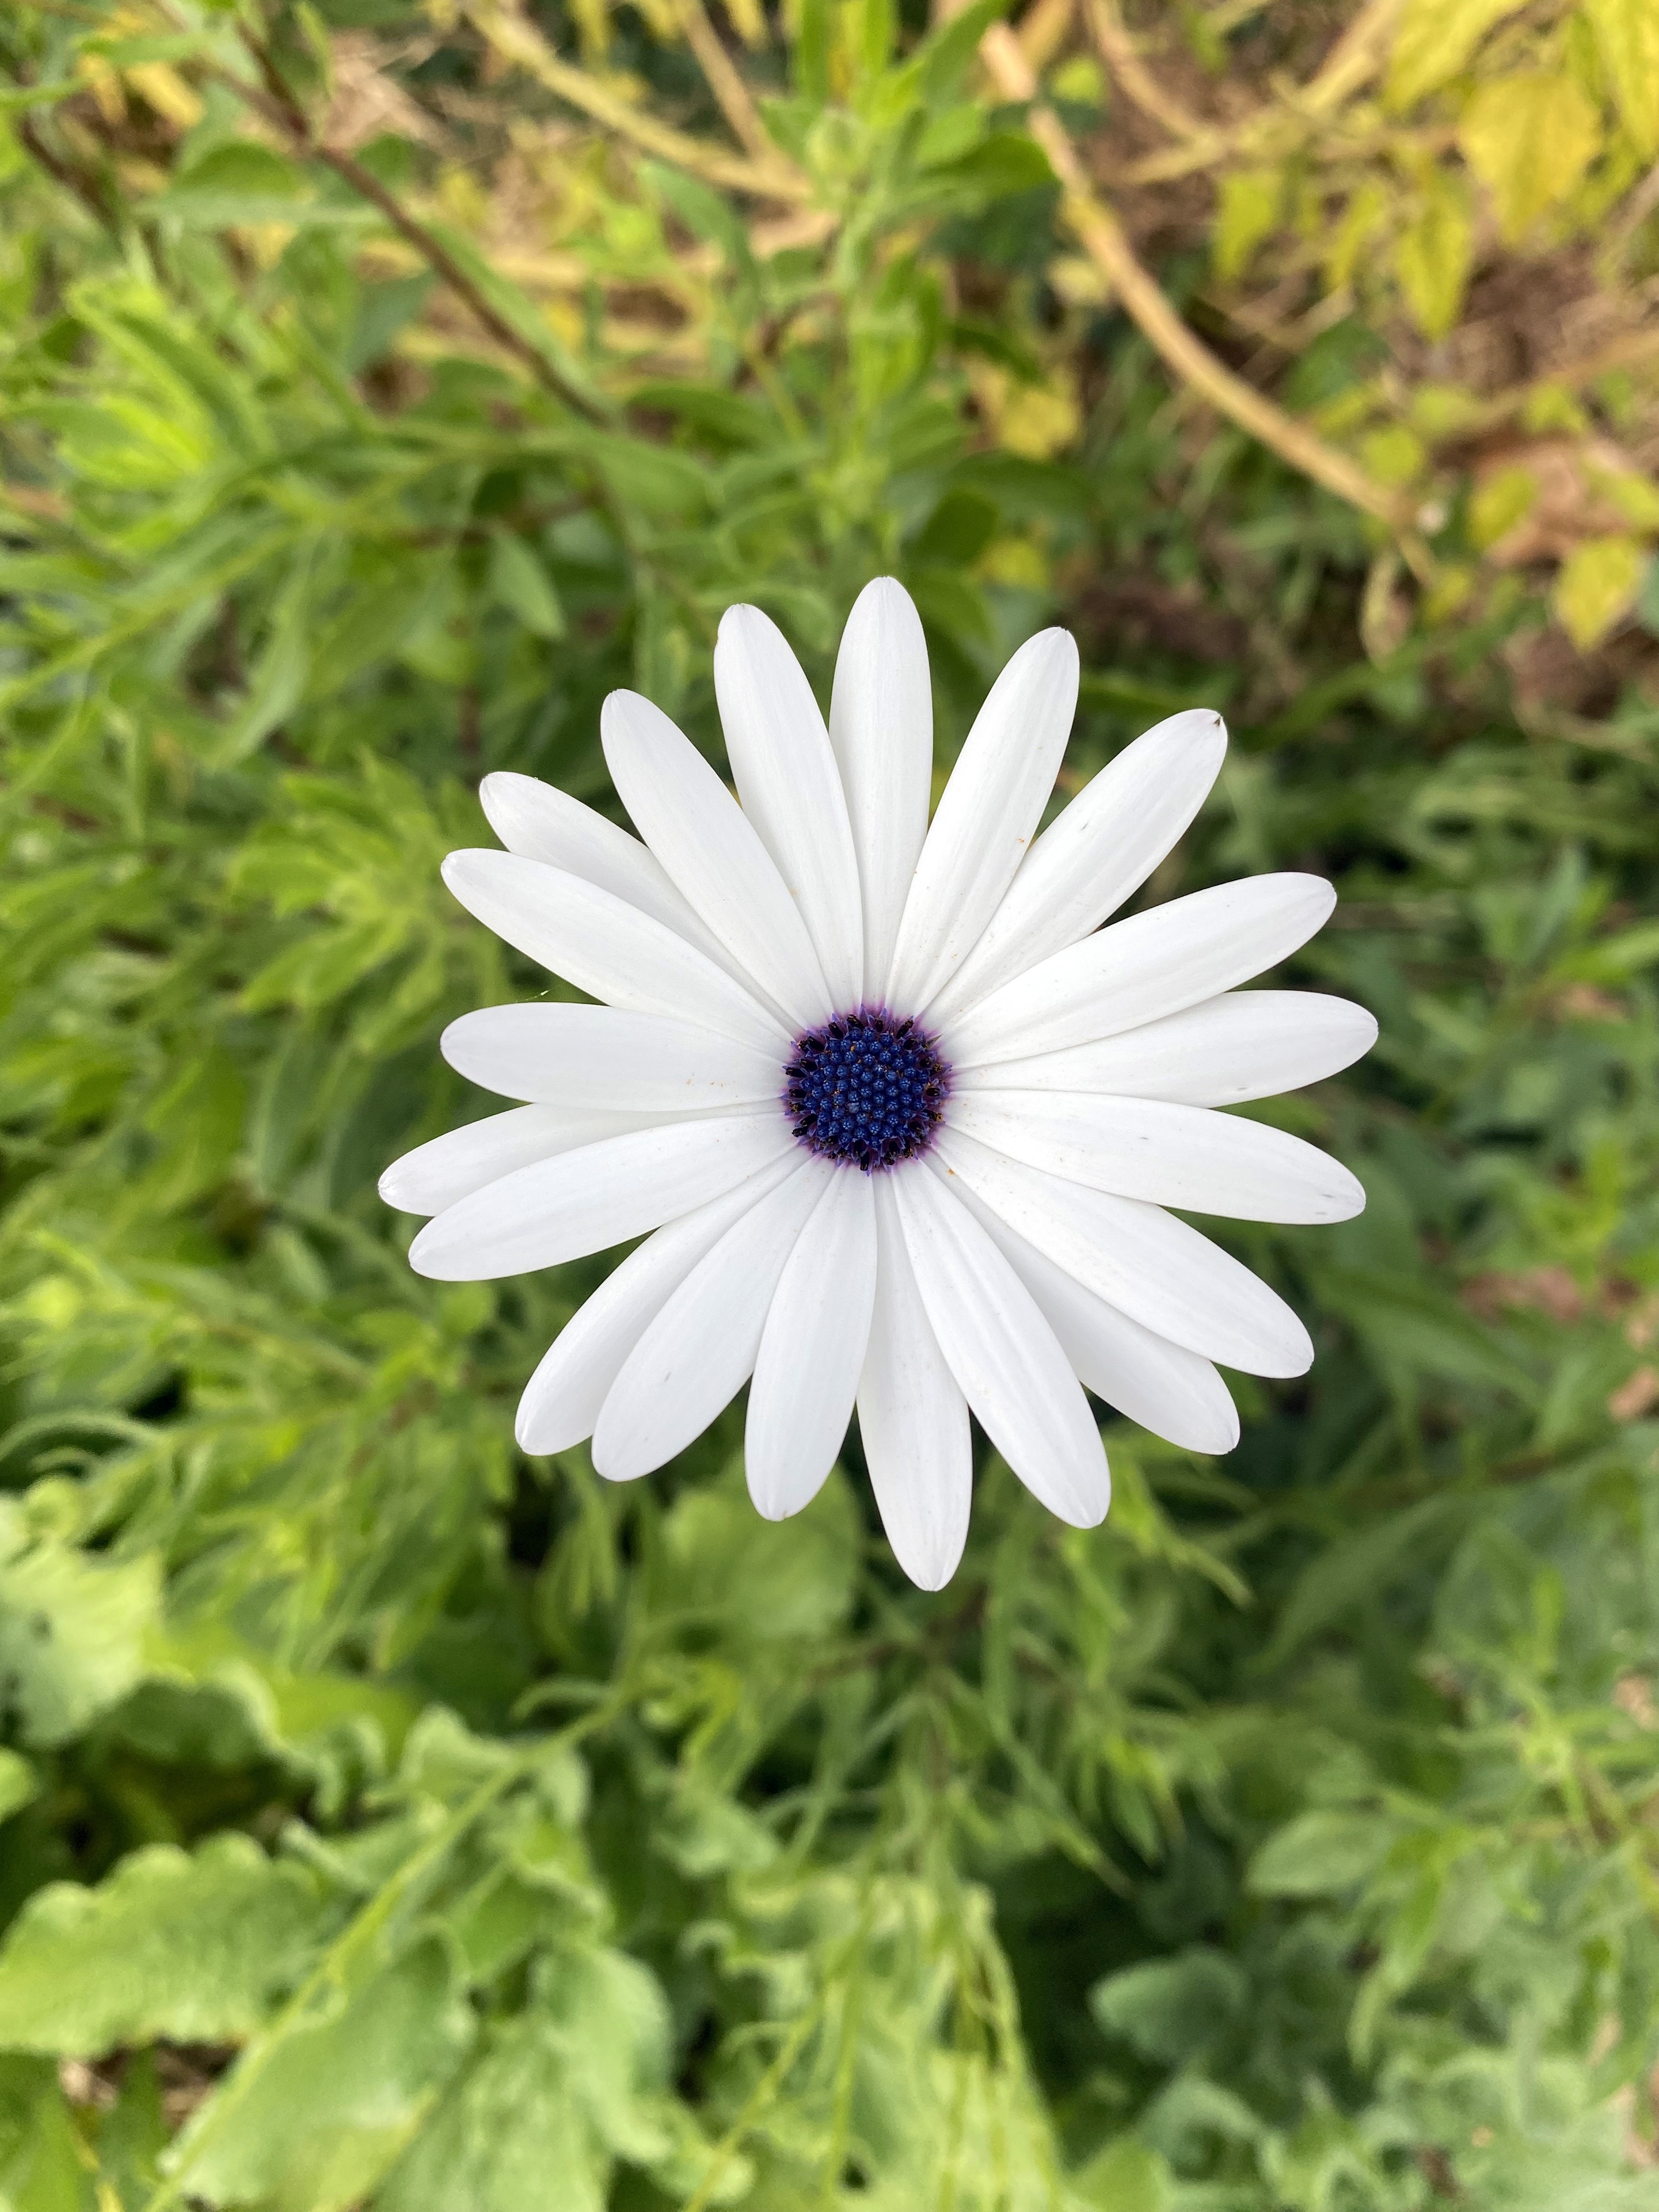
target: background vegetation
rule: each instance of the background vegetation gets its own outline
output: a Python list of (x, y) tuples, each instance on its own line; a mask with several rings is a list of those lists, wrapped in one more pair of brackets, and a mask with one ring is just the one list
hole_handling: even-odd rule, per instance
[[(1046, 0), (928, 25), (906, 0), (648, 1), (305, 0), (34, 0), (1, 22), (4, 761), (0, 1597), (0, 2203), (13, 2212), (161, 2212), (187, 2204), (424, 2212), (871, 2206), (905, 2212), (1629, 2212), (1659, 2205), (1659, 1364), (1656, 732), (1659, 734), (1659, 10), (1643, 0)], [(905, 578), (929, 624), (945, 762), (993, 669), (1033, 627), (1071, 623), (1089, 671), (1066, 784), (1177, 705), (1222, 706), (1236, 740), (1218, 795), (1149, 895), (1282, 864), (1333, 874), (1344, 904), (1297, 972), (1371, 1005), (1383, 1040), (1361, 1070), (1276, 1109), (1361, 1170), (1370, 1209), (1341, 1230), (1237, 1236), (1314, 1322), (1321, 1355), (1305, 1385), (1241, 1383), (1245, 1442), (1218, 1463), (1109, 1425), (1117, 1502), (1101, 1531), (1064, 1530), (986, 1460), (965, 1565), (937, 1597), (904, 1585), (882, 1546), (856, 1456), (793, 1523), (751, 1516), (731, 1416), (662, 1479), (611, 1490), (579, 1453), (526, 1464), (510, 1434), (521, 1380), (600, 1268), (459, 1289), (416, 1280), (373, 1181), (395, 1152), (482, 1109), (434, 1051), (455, 1012), (543, 988), (444, 898), (439, 857), (479, 837), (478, 775), (529, 769), (605, 805), (597, 708), (615, 684), (642, 687), (718, 753), (708, 649), (728, 601), (765, 603), (823, 678), (855, 588), (882, 569)]]

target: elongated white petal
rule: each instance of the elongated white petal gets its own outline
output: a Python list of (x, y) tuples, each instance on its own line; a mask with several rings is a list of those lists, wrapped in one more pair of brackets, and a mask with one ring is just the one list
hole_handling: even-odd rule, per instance
[(1276, 1095), (1326, 1079), (1368, 1052), (1378, 1035), (1376, 1020), (1366, 1009), (1346, 1000), (1316, 993), (1265, 990), (1228, 993), (1162, 1019), (1067, 1049), (960, 1072), (957, 1090), (1048, 1090), (1098, 1092), (1218, 1107)]
[(763, 1110), (744, 1115), (699, 1118), (609, 1138), (520, 1169), (460, 1200), (428, 1223), (410, 1246), (410, 1262), (418, 1273), (444, 1280), (489, 1279), (549, 1267), (625, 1242), (717, 1196), (787, 1152), (793, 1141), (781, 1115)]
[(623, 900), (564, 871), (504, 853), (471, 849), (449, 854), (443, 866), (444, 880), (457, 900), (495, 934), (593, 997), (626, 1009), (692, 1021), (765, 1051), (787, 1042), (782, 1025), (728, 974), (672, 930)]
[(1302, 873), (1269, 874), (1212, 887), (1127, 918), (1059, 952), (991, 994), (945, 1031), (945, 1050), (954, 1066), (976, 1065), (1065, 1049), (1179, 1012), (1251, 977), (1288, 957), (1320, 928), (1335, 904), (1335, 893), (1325, 880)]
[(669, 878), (658, 860), (639, 840), (570, 795), (537, 779), (513, 772), (495, 772), (483, 779), (478, 797), (489, 825), (509, 853), (571, 872), (638, 908), (726, 965), (728, 957)]
[(389, 1166), (380, 1178), (379, 1193), (384, 1202), (407, 1214), (435, 1215), (489, 1183), (533, 1163), (609, 1137), (658, 1124), (665, 1116), (653, 1111), (626, 1112), (606, 1108), (536, 1104), (493, 1115), (447, 1133), (412, 1150)]
[(596, 1471), (611, 1480), (632, 1480), (654, 1470), (690, 1444), (733, 1397), (753, 1370), (769, 1308), (787, 1261), (833, 1170), (804, 1154), (785, 1180), (741, 1215), (672, 1293), (623, 1363), (595, 1422), (592, 1450)]
[(832, 1176), (782, 1270), (763, 1326), (750, 1389), (745, 1432), (746, 1476), (750, 1497), (763, 1516), (776, 1521), (798, 1512), (816, 1495), (837, 1459), (851, 1416), (870, 1334), (877, 1274), (877, 1230), (870, 1176), (845, 1167)]
[(1348, 1170), (1315, 1146), (1278, 1129), (1208, 1109), (1097, 1094), (1000, 1091), (966, 1094), (952, 1099), (947, 1113), (951, 1126), (1026, 1164), (1095, 1189), (1182, 1209), (1245, 1219), (1304, 1224), (1347, 1220), (1364, 1209), (1364, 1189)]
[(841, 641), (828, 730), (846, 793), (859, 871), (863, 907), (865, 989), (872, 999), (881, 997), (913, 875), (927, 832), (933, 761), (932, 691), (926, 644), (919, 616), (908, 592), (892, 578), (884, 576), (868, 584), (856, 600)]
[(1265, 1283), (1200, 1232), (1156, 1206), (1088, 1189), (1021, 1164), (951, 1129), (942, 1133), (937, 1158), (1017, 1231), (1079, 1281), (1143, 1325), (1204, 1357), (1247, 1372), (1277, 1376), (1299, 1376), (1312, 1362), (1313, 1346), (1299, 1318)]
[(878, 1288), (857, 1404), (861, 1442), (878, 1511), (895, 1557), (910, 1579), (923, 1589), (938, 1590), (951, 1580), (962, 1555), (969, 1525), (972, 1482), (971, 1443), (967, 1402), (939, 1346), (918, 1290), (896, 1208), (893, 1175), (872, 1177), (878, 1234)]
[(1227, 732), (1221, 717), (1212, 710), (1190, 710), (1171, 717), (1140, 736), (1098, 773), (1036, 841), (982, 936), (929, 1012), (935, 1020), (956, 1016), (1009, 980), (1091, 932), (1144, 883), (1189, 826), (1213, 783), (1224, 755)]
[(499, 1095), (573, 1107), (618, 1109), (659, 1120), (777, 1100), (782, 1089), (782, 1060), (690, 1023), (607, 1006), (532, 1003), (480, 1009), (458, 1018), (443, 1031), (440, 1048), (450, 1065), (472, 1082)]
[(1109, 1500), (1109, 1475), (1099, 1432), (1075, 1373), (1036, 1302), (991, 1238), (933, 1171), (919, 1166), (894, 1177), (897, 1208), (916, 1281), (933, 1334), (969, 1406), (1011, 1468), (1043, 1504), (1072, 1526), (1092, 1527), (1104, 1517)]
[(1017, 1234), (957, 1176), (951, 1186), (993, 1237), (1033, 1295), (1081, 1381), (1097, 1395), (1152, 1433), (1188, 1449), (1208, 1454), (1229, 1452), (1239, 1440), (1238, 1416), (1224, 1382), (1210, 1362), (1145, 1327), (1109, 1304)]
[(720, 625), (714, 659), (716, 694), (732, 774), (742, 804), (798, 903), (838, 1008), (858, 1006), (864, 995), (863, 928), (858, 867), (845, 794), (820, 710), (802, 668), (776, 625), (757, 608), (742, 605), (727, 610)]
[(603, 747), (617, 792), (642, 837), (684, 898), (771, 1003), (798, 1029), (823, 1021), (836, 1010), (805, 923), (757, 832), (714, 771), (679, 729), (649, 699), (621, 690), (606, 698), (601, 717)]
[(570, 1319), (542, 1359), (520, 1399), (515, 1426), (518, 1442), (526, 1453), (547, 1454), (566, 1450), (592, 1434), (601, 1407), (624, 1362), (667, 1299), (730, 1226), (795, 1169), (793, 1154), (755, 1174), (720, 1197), (665, 1225), (629, 1254)]
[(922, 1008), (943, 989), (984, 932), (1029, 850), (1063, 756), (1075, 708), (1079, 679), (1078, 648), (1068, 633), (1053, 629), (1027, 641), (1005, 666), (980, 711), (946, 786), (922, 850), (901, 922), (887, 994), (890, 1004), (907, 1012)]

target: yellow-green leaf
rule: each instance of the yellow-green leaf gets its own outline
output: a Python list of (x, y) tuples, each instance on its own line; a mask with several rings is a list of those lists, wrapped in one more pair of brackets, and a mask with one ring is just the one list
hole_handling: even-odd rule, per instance
[(1648, 548), (1637, 538), (1613, 535), (1588, 541), (1576, 548), (1559, 570), (1553, 596), (1553, 611), (1581, 652), (1589, 649), (1604, 637), (1631, 606), (1640, 586), (1649, 557)]
[(1381, 483), (1401, 488), (1419, 477), (1427, 465), (1427, 454), (1421, 440), (1402, 423), (1391, 423), (1370, 432), (1361, 441), (1360, 450), (1367, 471)]
[(1277, 169), (1256, 169), (1233, 173), (1223, 179), (1212, 249), (1217, 275), (1229, 280), (1241, 276), (1258, 247), (1271, 233), (1277, 222), (1283, 196), (1283, 178)]
[(1636, 531), (1659, 532), (1659, 487), (1633, 470), (1598, 468), (1593, 465), (1586, 471), (1589, 483)]
[(1474, 258), (1474, 231), (1466, 197), (1455, 179), (1437, 173), (1431, 178), (1417, 216), (1395, 243), (1395, 275), (1415, 320), (1426, 337), (1437, 339), (1450, 331), (1460, 312)]
[(1518, 240), (1540, 215), (1570, 191), (1601, 149), (1601, 122), (1591, 101), (1571, 77), (1541, 70), (1527, 70), (1486, 83), (1476, 93), (1460, 124), (1459, 143), (1467, 161), (1492, 192), (1501, 231), (1508, 241)]
[(1538, 495), (1537, 477), (1525, 467), (1515, 465), (1498, 471), (1478, 487), (1471, 498), (1468, 513), (1469, 537), (1475, 546), (1483, 551), (1497, 543), (1528, 515)]
[(1641, 155), (1650, 161), (1659, 151), (1659, 9), (1651, 0), (1583, 0), (1583, 13), (1591, 26), (1622, 122)]
[(1326, 281), (1332, 291), (1342, 289), (1352, 283), (1363, 253), (1388, 220), (1391, 204), (1390, 194), (1376, 180), (1366, 180), (1354, 192), (1336, 228), (1325, 261)]
[(1519, 8), (1522, 0), (1409, 0), (1394, 44), (1387, 88), (1388, 105), (1395, 110), (1403, 109), (1442, 86), (1462, 70), (1489, 29)]

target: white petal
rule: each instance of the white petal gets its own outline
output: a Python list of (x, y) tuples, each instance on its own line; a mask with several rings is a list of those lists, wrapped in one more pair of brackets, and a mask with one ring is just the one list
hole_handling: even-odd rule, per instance
[(451, 1066), (471, 1081), (500, 1095), (571, 1107), (619, 1109), (656, 1121), (776, 1100), (783, 1087), (782, 1060), (693, 1024), (612, 1007), (557, 1003), (531, 1003), (480, 1009), (457, 1018), (441, 1035), (441, 1049)]
[(449, 854), (443, 866), (444, 880), (459, 902), (495, 934), (593, 997), (628, 1009), (693, 1021), (765, 1051), (787, 1042), (787, 1032), (732, 976), (668, 927), (621, 899), (568, 872), (507, 854), (471, 849)]
[(922, 850), (902, 920), (887, 994), (890, 1004), (903, 1012), (918, 1012), (941, 990), (973, 948), (997, 908), (1031, 844), (1061, 761), (1074, 714), (1079, 681), (1078, 648), (1068, 633), (1053, 629), (1027, 641), (1005, 666), (980, 711), (948, 781)]
[(1040, 1306), (1082, 1382), (1106, 1402), (1152, 1432), (1190, 1450), (1208, 1454), (1229, 1452), (1239, 1440), (1239, 1419), (1226, 1386), (1212, 1363), (1141, 1325), (1096, 1295), (1009, 1227), (957, 1177), (952, 1186), (1006, 1255)]
[(385, 1203), (406, 1213), (431, 1216), (492, 1182), (533, 1163), (611, 1136), (658, 1124), (660, 1114), (538, 1103), (490, 1115), (447, 1133), (412, 1150), (389, 1166), (380, 1177), (379, 1194)]
[(745, 1434), (746, 1476), (750, 1497), (763, 1516), (776, 1521), (798, 1512), (816, 1495), (837, 1459), (849, 1422), (870, 1334), (877, 1275), (877, 1231), (870, 1176), (844, 1167), (832, 1176), (782, 1271), (763, 1327), (750, 1389)]
[(1204, 1357), (1247, 1372), (1274, 1376), (1299, 1376), (1312, 1364), (1313, 1346), (1299, 1318), (1265, 1283), (1201, 1233), (1155, 1206), (1087, 1189), (1022, 1165), (949, 1129), (941, 1135), (937, 1155), (947, 1171), (961, 1179), (1018, 1232), (1082, 1284), (1143, 1325)]
[(884, 576), (868, 584), (856, 600), (841, 641), (828, 730), (847, 796), (863, 898), (865, 988), (872, 999), (881, 997), (908, 890), (927, 830), (933, 765), (932, 693), (927, 648), (920, 619), (908, 593), (894, 579)]
[(1013, 1472), (1047, 1508), (1073, 1527), (1093, 1527), (1104, 1517), (1109, 1500), (1109, 1476), (1099, 1432), (1075, 1373), (1036, 1302), (986, 1231), (934, 1173), (918, 1166), (894, 1177), (897, 1208), (918, 1288), (939, 1345), (975, 1416)]
[(949, 1582), (961, 1559), (970, 1516), (972, 1458), (967, 1402), (944, 1358), (922, 1304), (896, 1211), (894, 1175), (873, 1176), (879, 1253), (876, 1301), (857, 1402), (860, 1436), (873, 1492), (894, 1556), (910, 1579), (923, 1589), (938, 1590)]
[(624, 1362), (647, 1327), (691, 1270), (733, 1223), (795, 1169), (793, 1155), (747, 1179), (732, 1190), (659, 1229), (628, 1255), (568, 1322), (536, 1369), (521, 1398), (515, 1423), (518, 1443), (527, 1454), (548, 1454), (566, 1450), (591, 1435), (603, 1403)]
[(1364, 1209), (1364, 1189), (1347, 1169), (1313, 1146), (1276, 1128), (1212, 1109), (1148, 1100), (1048, 1091), (966, 1093), (950, 1101), (949, 1125), (1034, 1168), (1091, 1188), (1176, 1208), (1246, 1219), (1297, 1224), (1327, 1223), (1351, 1218)]
[(479, 788), (480, 803), (491, 828), (508, 852), (574, 874), (636, 907), (726, 964), (726, 958), (715, 939), (668, 878), (660, 864), (639, 840), (568, 793), (531, 776), (499, 771), (485, 777)]
[(1189, 826), (1213, 783), (1224, 755), (1227, 732), (1221, 717), (1211, 710), (1190, 710), (1171, 717), (1140, 736), (1096, 775), (1035, 842), (984, 934), (929, 1012), (933, 1019), (948, 1019), (1044, 958), (1091, 933), (1144, 883)]
[(801, 915), (755, 829), (713, 769), (678, 727), (647, 698), (621, 690), (607, 696), (601, 716), (603, 749), (618, 793), (641, 836), (687, 901), (773, 1006), (781, 1009), (795, 1029), (817, 1024), (836, 1011)]
[(1318, 993), (1262, 990), (1225, 994), (1159, 1020), (1069, 1049), (960, 1072), (957, 1089), (1052, 1089), (1156, 1098), (1200, 1106), (1220, 1106), (1273, 1096), (1324, 1079), (1362, 1056), (1376, 1041), (1378, 1024), (1366, 1008)]
[(832, 1172), (824, 1163), (804, 1154), (798, 1167), (733, 1224), (672, 1292), (624, 1362), (605, 1401), (595, 1425), (592, 1450), (595, 1469), (610, 1480), (631, 1480), (653, 1471), (687, 1447), (734, 1396), (753, 1370), (769, 1308), (787, 1262)]
[(1068, 1048), (1169, 1015), (1230, 988), (1287, 957), (1320, 928), (1335, 905), (1335, 891), (1321, 878), (1297, 872), (1255, 877), (1201, 890), (1127, 918), (1052, 956), (991, 994), (945, 1030), (945, 1050), (954, 1066), (976, 1065)]
[(520, 1169), (447, 1208), (421, 1230), (410, 1249), (410, 1262), (418, 1273), (443, 1280), (489, 1279), (546, 1267), (621, 1243), (716, 1197), (787, 1152), (793, 1141), (781, 1115), (764, 1112), (681, 1121), (607, 1139)]
[(733, 778), (743, 805), (799, 904), (838, 1009), (854, 1008), (864, 998), (863, 930), (858, 869), (846, 799), (820, 709), (803, 671), (777, 627), (757, 607), (740, 605), (728, 609), (720, 625), (714, 659), (716, 694)]

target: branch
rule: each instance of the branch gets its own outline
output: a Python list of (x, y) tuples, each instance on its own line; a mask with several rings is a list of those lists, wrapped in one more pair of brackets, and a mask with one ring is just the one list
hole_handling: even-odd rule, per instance
[(1401, 541), (1415, 568), (1427, 565), (1427, 552), (1413, 532), (1415, 517), (1409, 501), (1370, 478), (1361, 468), (1227, 368), (1182, 321), (1150, 272), (1142, 265), (1115, 213), (1097, 196), (1071, 138), (1051, 109), (1039, 100), (1037, 82), (1018, 41), (1005, 25), (994, 25), (982, 35), (979, 53), (1000, 95), (1012, 101), (1030, 103), (1027, 127), (1047, 156), (1065, 192), (1065, 216), (1090, 257), (1113, 286), (1127, 313), (1176, 375), (1216, 409), (1304, 475), (1352, 505), (1383, 522)]
[(465, 14), (495, 53), (533, 76), (563, 100), (659, 158), (699, 176), (713, 185), (757, 198), (794, 204), (808, 204), (816, 196), (810, 180), (773, 153), (764, 163), (727, 154), (642, 112), (605, 85), (557, 57), (533, 26), (504, 0), (462, 0)]
[(730, 129), (755, 160), (763, 164), (775, 164), (779, 159), (745, 82), (718, 35), (702, 0), (680, 0), (680, 15), (686, 38)]
[(1307, 84), (1285, 92), (1282, 106), (1264, 106), (1237, 123), (1222, 127), (1193, 114), (1160, 85), (1146, 66), (1122, 22), (1115, 0), (1087, 0), (1091, 27), (1102, 58), (1134, 104), (1182, 143), (1135, 164), (1130, 173), (1146, 182), (1186, 174), (1232, 153), (1253, 151), (1291, 125), (1315, 122), (1331, 113), (1369, 81), (1381, 64), (1402, 0), (1369, 0)]
[(309, 116), (283, 77), (269, 52), (244, 27), (240, 36), (264, 82), (263, 91), (227, 70), (211, 64), (205, 73), (224, 84), (281, 131), (298, 155), (320, 161), (378, 210), (501, 347), (522, 362), (538, 383), (581, 417), (596, 425), (610, 421), (609, 410), (570, 379), (495, 307), (481, 286), (437, 235), (418, 221), (367, 167), (340, 149), (331, 147), (317, 137)]
[(1136, 106), (1174, 138), (1188, 141), (1207, 141), (1220, 136), (1212, 126), (1193, 114), (1162, 87), (1146, 67), (1119, 14), (1114, 0), (1088, 0), (1088, 14), (1095, 41), (1109, 70)]

